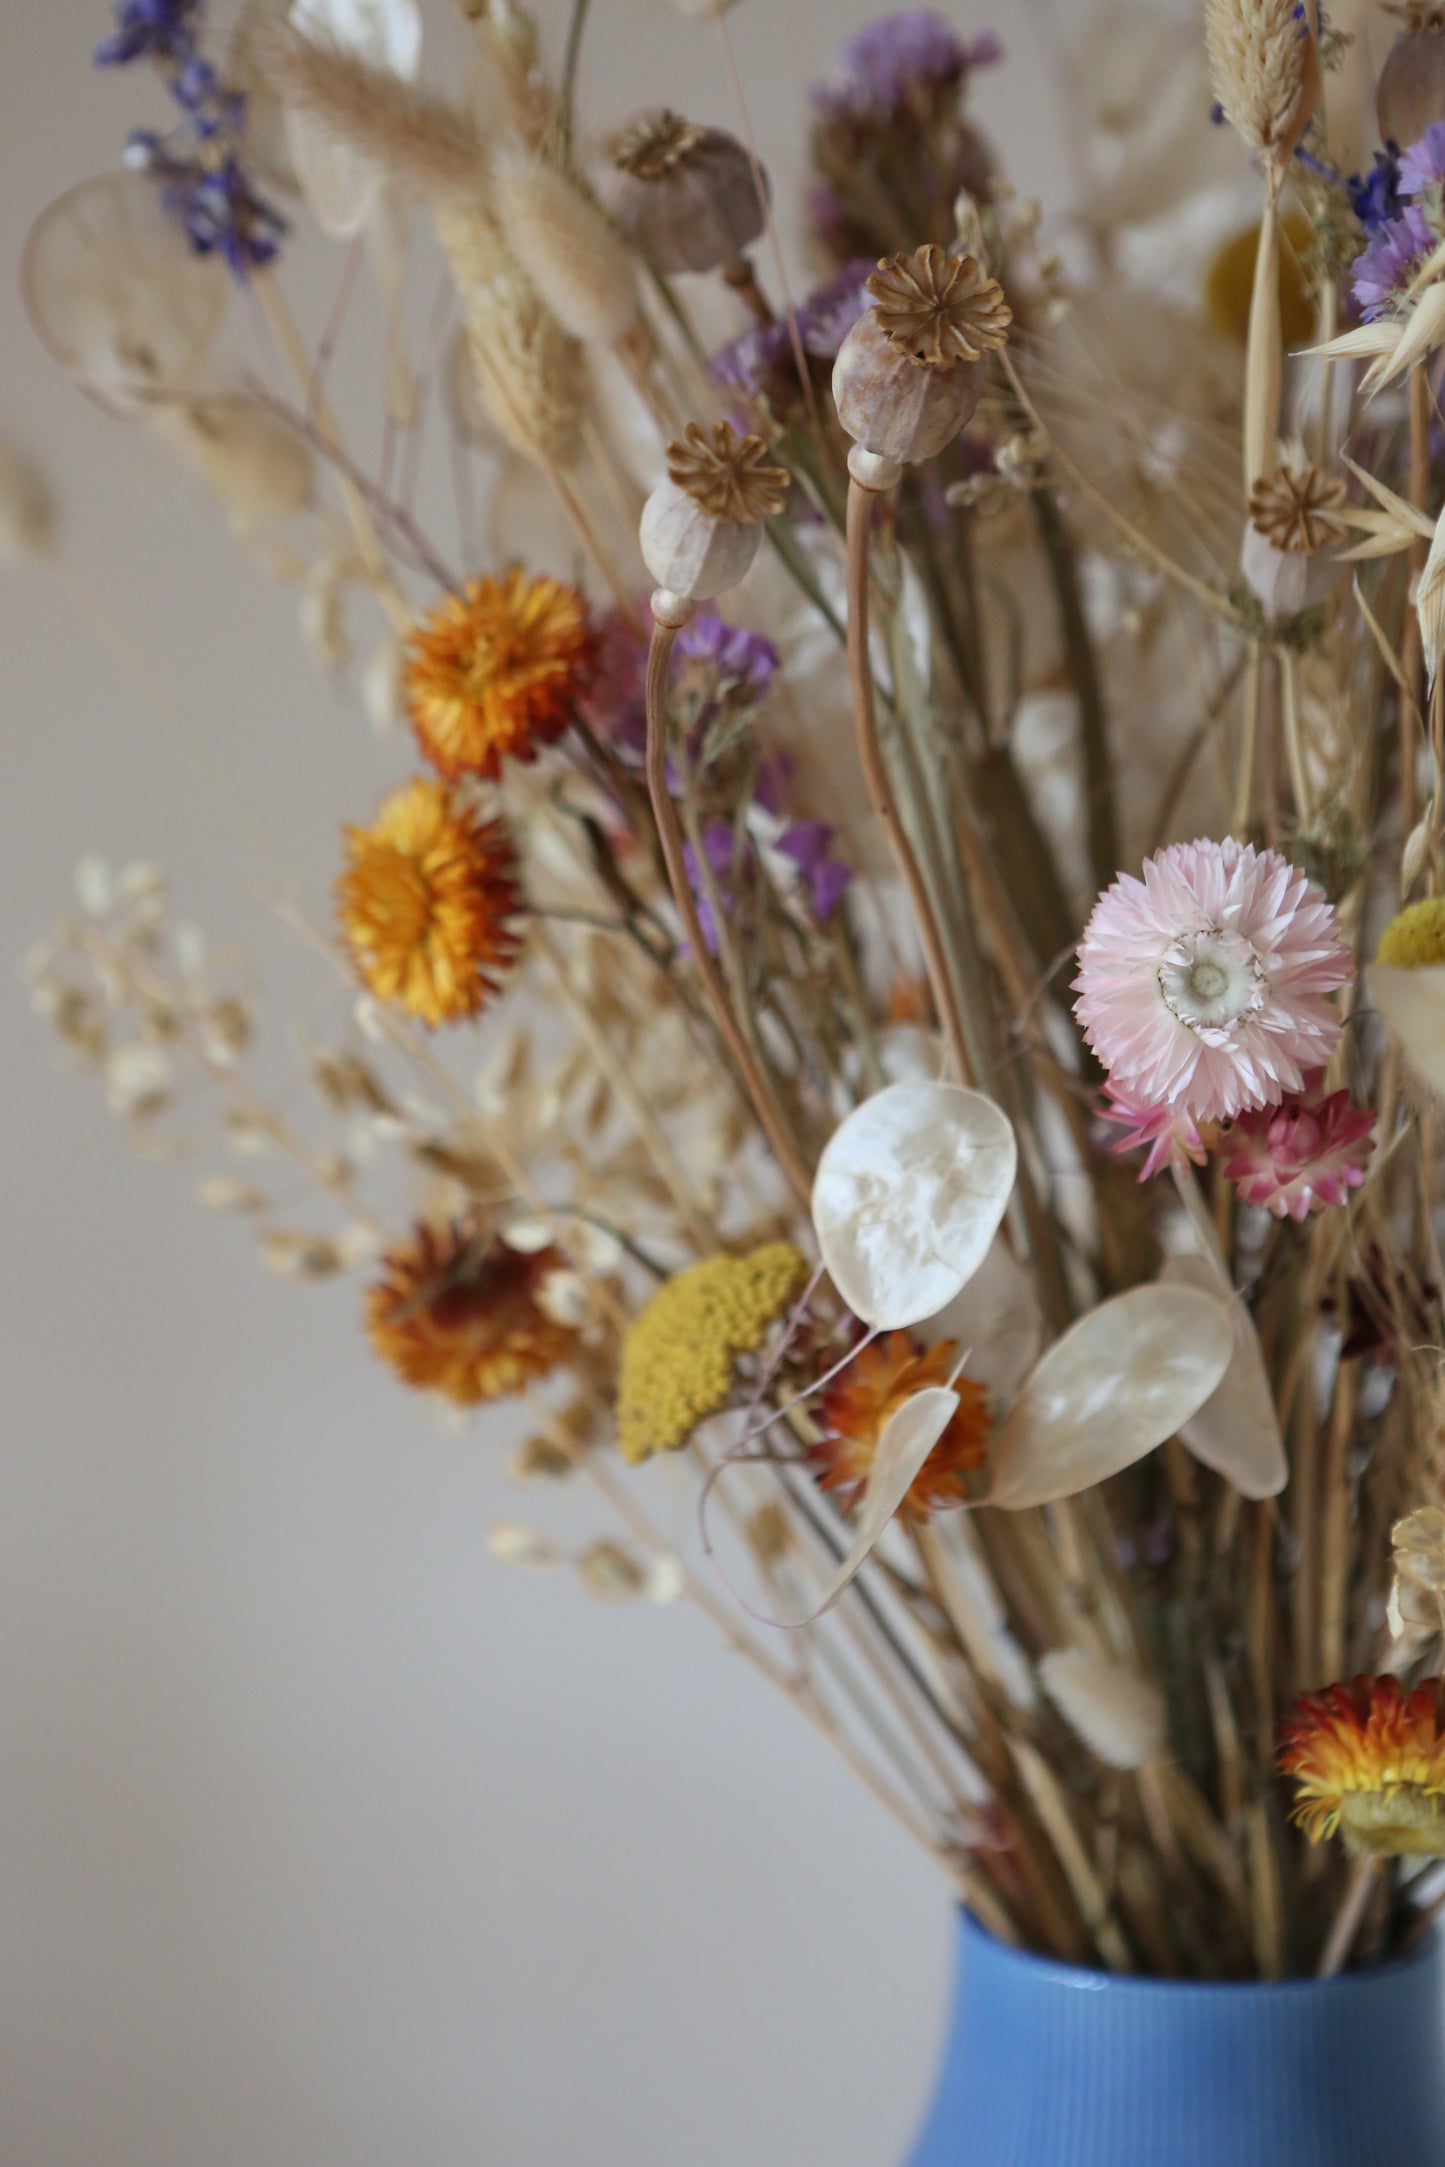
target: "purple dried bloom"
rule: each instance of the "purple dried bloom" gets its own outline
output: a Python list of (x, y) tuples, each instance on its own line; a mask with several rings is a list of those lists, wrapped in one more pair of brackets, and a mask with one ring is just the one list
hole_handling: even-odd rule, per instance
[(709, 665), (717, 675), (719, 696), (733, 695), (743, 706), (758, 706), (781, 663), (777, 648), (764, 636), (729, 624), (710, 610), (700, 614), (677, 636), (677, 654), (689, 660)]
[(94, 50), (94, 63), (101, 66), (125, 65), (141, 58), (186, 59), (194, 45), (194, 22), (199, 12), (200, 0), (122, 0), (117, 9), (117, 29)]
[(961, 84), (971, 67), (990, 64), (1002, 56), (997, 39), (989, 34), (967, 46), (941, 16), (927, 8), (909, 9), (868, 26), (844, 46), (839, 56), (839, 81), (814, 87), (812, 96), (815, 107), (823, 115), (880, 118), (897, 112), (921, 95), (930, 99)]
[(791, 358), (789, 334), (786, 324), (776, 322), (754, 326), (718, 350), (709, 363), (709, 374), (720, 387), (751, 398), (769, 389), (781, 371), (787, 370)]
[(807, 353), (829, 361), (834, 360), (846, 337), (872, 301), (865, 282), (878, 266), (872, 258), (854, 258), (845, 263), (831, 278), (807, 297), (797, 314), (801, 341)]
[(814, 913), (820, 921), (827, 920), (842, 900), (854, 877), (852, 869), (841, 862), (830, 860), (816, 867), (809, 877)]
[(238, 278), (274, 259), (287, 226), (285, 219), (254, 191), (235, 157), (227, 157), (217, 169), (193, 168), (186, 179), (167, 188), (164, 201), (182, 217), (190, 241), (198, 254), (219, 254)]
[(1356, 216), (1367, 232), (1374, 233), (1387, 222), (1399, 216), (1403, 207), (1400, 194), (1400, 175), (1396, 159), (1388, 151), (1376, 151), (1374, 164), (1367, 176), (1351, 175), (1345, 183)]
[(819, 820), (800, 820), (790, 824), (779, 837), (776, 848), (797, 865), (808, 891), (814, 915), (821, 921), (826, 919), (837, 906), (853, 879), (853, 869), (829, 857), (836, 831), (830, 824)]
[(1391, 314), (1402, 299), (1416, 270), (1436, 245), (1436, 238), (1419, 208), (1412, 204), (1396, 219), (1385, 224), (1351, 266), (1352, 292), (1365, 322)]
[(1435, 122), (1428, 127), (1421, 138), (1402, 153), (1399, 160), (1399, 193), (1410, 198), (1424, 195), (1433, 186), (1445, 181), (1445, 123)]

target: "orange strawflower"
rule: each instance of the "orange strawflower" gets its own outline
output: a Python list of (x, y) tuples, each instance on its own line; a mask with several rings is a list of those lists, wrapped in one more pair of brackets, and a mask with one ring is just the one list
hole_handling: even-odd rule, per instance
[(1338, 1683), (1300, 1699), (1280, 1730), (1280, 1769), (1297, 1780), (1298, 1792), (1292, 1816), (1314, 1842), (1340, 1833), (1352, 1848), (1381, 1855), (1445, 1856), (1445, 1680), (1429, 1680), (1407, 1694), (1395, 1676), (1358, 1677), (1349, 1685)]
[(422, 1225), (381, 1259), (380, 1276), (367, 1292), (364, 1323), (375, 1352), (411, 1387), (436, 1392), (458, 1405), (471, 1405), (515, 1394), (565, 1361), (576, 1347), (576, 1332), (547, 1316), (537, 1297), (545, 1279), (565, 1261), (554, 1247), (524, 1254), (460, 1221), (440, 1229)]
[[(894, 1330), (868, 1343), (819, 1396), (818, 1417), (824, 1434), (814, 1449), (820, 1487), (851, 1492), (845, 1502), (850, 1508), (871, 1472), (879, 1438), (888, 1419), (903, 1402), (927, 1386), (947, 1385), (957, 1356), (956, 1342), (944, 1341), (925, 1351), (905, 1330)], [(968, 1475), (986, 1463), (989, 1423), (986, 1391), (974, 1381), (962, 1376), (954, 1382), (960, 1406), (907, 1491), (902, 1510), (922, 1519), (936, 1510), (963, 1505), (971, 1495)]]
[(334, 888), (341, 930), (370, 990), (433, 1027), (478, 1013), (514, 960), (520, 943), (513, 922), (522, 908), (515, 853), (503, 824), (478, 818), (444, 782), (420, 777), (387, 795), (370, 827), (345, 830), (348, 863)]
[(469, 774), (495, 779), (505, 759), (529, 760), (564, 731), (595, 667), (598, 643), (582, 595), (550, 577), (529, 578), (515, 566), (500, 579), (480, 577), (441, 604), (410, 636), (404, 695), (422, 753), (448, 778)]

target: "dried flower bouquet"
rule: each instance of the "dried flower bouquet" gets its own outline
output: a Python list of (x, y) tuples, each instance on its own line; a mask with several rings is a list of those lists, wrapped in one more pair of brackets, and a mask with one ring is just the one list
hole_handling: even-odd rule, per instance
[[(42, 214), (23, 267), (35, 327), (79, 385), (192, 466), (261, 572), (295, 584), (312, 653), (397, 740), (397, 786), (338, 834), (331, 917), (283, 908), (335, 988), (338, 1035), (311, 1062), (312, 1112), (296, 1118), (255, 1078), (253, 1001), (172, 911), (159, 874), (83, 864), (78, 905), (29, 959), (35, 1002), (138, 1140), (163, 1151), (183, 1074), (213, 1087), (224, 1148), (198, 1199), (251, 1224), (264, 1262), (301, 1281), (356, 1273), (369, 1344), (403, 1384), (454, 1411), (525, 1398), (532, 1430), (509, 1464), (540, 1504), (492, 1542), (513, 1566), (573, 1570), (598, 1599), (691, 1603), (817, 1729), (996, 1935), (1087, 1965), (1204, 1978), (1325, 1971), (1401, 1948), (1429, 1912), (1445, 1834), (1445, 1422), (1437, 1091), (1445, 1091), (1445, 543), (1436, 520), (1445, 311), (1445, 37), (1435, 10), (1400, 10), (1379, 75), (1313, 0), (1205, 0), (1202, 22), (1116, 8), (1072, 57), (1080, 199), (1048, 234), (984, 132), (998, 45), (915, 8), (866, 29), (808, 95), (808, 271), (784, 257), (722, 0), (675, 0), (718, 48), (729, 126), (654, 106), (593, 137), (579, 95), (610, 0), (575, 0), (558, 56), (516, 0), (401, 0), (252, 0), (224, 43), (197, 0), (121, 0), (100, 63), (158, 72), (176, 122)], [(363, 271), (382, 296), (380, 463), (349, 447), (327, 400), (327, 365)], [(326, 339), (313, 351), (286, 305), (288, 235), (307, 216), (346, 248)], [(544, 1531), (541, 1492), (588, 1485), (604, 1521), (575, 1556)], [(44, 488), (8, 453), (0, 475), (10, 545), (46, 542)], [(458, 484), (459, 544), (425, 530), (417, 479), (437, 438)], [(291, 1162), (330, 1213), (300, 1228), (281, 1208)], [(414, 259), (444, 273), (440, 304), (411, 306)]]

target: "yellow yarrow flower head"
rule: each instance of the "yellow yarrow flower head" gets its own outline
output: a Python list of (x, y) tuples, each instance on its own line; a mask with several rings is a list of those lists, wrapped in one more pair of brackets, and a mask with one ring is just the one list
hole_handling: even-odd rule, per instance
[(1430, 897), (1406, 906), (1392, 921), (1381, 937), (1377, 953), (1377, 962), (1393, 968), (1415, 969), (1445, 962), (1445, 897)]
[(656, 1452), (681, 1448), (700, 1421), (724, 1406), (733, 1388), (735, 1358), (757, 1348), (807, 1278), (808, 1266), (801, 1252), (789, 1242), (774, 1242), (741, 1256), (715, 1255), (679, 1273), (663, 1285), (628, 1329), (623, 1345), (617, 1407), (619, 1446), (624, 1458), (635, 1465)]

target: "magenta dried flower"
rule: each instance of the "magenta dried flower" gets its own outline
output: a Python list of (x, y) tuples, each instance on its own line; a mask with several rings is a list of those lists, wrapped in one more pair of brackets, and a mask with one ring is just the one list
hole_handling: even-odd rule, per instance
[(1109, 1150), (1116, 1155), (1147, 1148), (1147, 1154), (1138, 1176), (1141, 1183), (1168, 1169), (1207, 1164), (1207, 1151), (1193, 1115), (1176, 1107), (1151, 1104), (1131, 1094), (1108, 1078), (1103, 1086), (1108, 1103), (1100, 1108), (1100, 1118), (1121, 1128), (1125, 1133), (1109, 1142)]
[(1377, 1118), (1373, 1109), (1354, 1107), (1347, 1090), (1324, 1093), (1322, 1070), (1307, 1076), (1303, 1090), (1277, 1105), (1241, 1114), (1230, 1134), (1224, 1172), (1238, 1186), (1241, 1201), (1302, 1222), (1313, 1211), (1347, 1202), (1348, 1191), (1363, 1184), (1365, 1167), (1374, 1147), (1372, 1133)]

